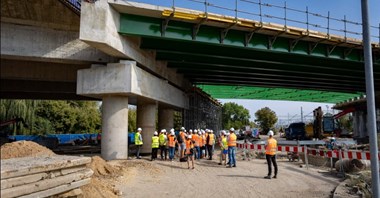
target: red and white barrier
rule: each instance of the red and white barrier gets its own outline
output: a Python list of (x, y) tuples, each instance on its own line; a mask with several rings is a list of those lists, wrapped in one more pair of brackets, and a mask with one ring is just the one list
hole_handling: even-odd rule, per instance
[[(309, 148), (307, 148), (307, 153), (311, 155), (322, 156), (330, 158), (339, 158), (339, 153), (340, 151), (341, 158), (344, 159), (351, 159), (366, 160), (370, 160), (370, 155), (369, 151), (349, 151), (329, 150), (324, 150)], [(305, 147), (299, 146), (278, 146), (278, 151), (287, 152), (305, 152)], [(258, 150), (262, 151), (265, 150), (264, 145), (256, 144), (245, 144), (239, 143), (238, 142), (237, 147), (243, 149), (243, 148), (253, 150)], [(378, 157), (380, 161), (380, 153)]]

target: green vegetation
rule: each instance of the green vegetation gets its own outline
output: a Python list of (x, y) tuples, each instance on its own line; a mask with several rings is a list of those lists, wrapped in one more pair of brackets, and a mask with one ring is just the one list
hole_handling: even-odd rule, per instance
[[(40, 100), (0, 100), (0, 120), (3, 121), (18, 118), (24, 119), (25, 123), (10, 124), (6, 130), (12, 134), (28, 135), (43, 134), (51, 134), (58, 133), (56, 134), (75, 133), (91, 133), (99, 131), (101, 124), (101, 120), (99, 107), (99, 103), (94, 101), (62, 101)], [(13, 126), (13, 130), (9, 128)]]
[(234, 129), (239, 129), (247, 125), (249, 125), (250, 114), (248, 109), (246, 109), (242, 106), (232, 102), (228, 102), (230, 103), (225, 103), (222, 108), (222, 116), (223, 128), (228, 129), (232, 127), (236, 128)]
[(255, 112), (256, 122), (260, 127), (265, 134), (271, 129), (278, 120), (276, 113), (269, 108), (267, 107), (260, 109), (259, 110)]

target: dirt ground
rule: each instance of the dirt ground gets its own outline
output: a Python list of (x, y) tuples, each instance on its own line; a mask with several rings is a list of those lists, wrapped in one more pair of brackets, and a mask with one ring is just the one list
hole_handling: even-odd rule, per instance
[(340, 183), (340, 179), (336, 177), (327, 171), (310, 168), (300, 167), (298, 162), (290, 162), (286, 159), (282, 159), (278, 160), (279, 172), (277, 179), (264, 179), (267, 173), (267, 165), (263, 159), (252, 159), (249, 161), (237, 160), (237, 168), (227, 168), (218, 164), (218, 160), (217, 156), (213, 161), (205, 160), (197, 161), (194, 170), (187, 168), (187, 163), (183, 162), (156, 161), (150, 162), (148, 157), (139, 160), (135, 159), (126, 161), (111, 161), (110, 164), (128, 167), (123, 172), (123, 176), (119, 178), (115, 188), (119, 189), (121, 193), (121, 197), (153, 197), (158, 195), (165, 197), (229, 197), (277, 197), (330, 197), (336, 186)]

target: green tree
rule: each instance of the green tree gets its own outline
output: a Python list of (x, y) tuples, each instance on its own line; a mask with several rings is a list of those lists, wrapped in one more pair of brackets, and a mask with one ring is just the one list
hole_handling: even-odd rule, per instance
[(136, 132), (137, 126), (136, 127), (137, 117), (136, 108), (129, 108), (128, 111), (128, 132)]
[(260, 109), (259, 110), (255, 112), (256, 122), (260, 127), (265, 134), (271, 129), (278, 120), (276, 113), (269, 108), (267, 107)]
[(246, 109), (242, 106), (232, 102), (228, 102), (230, 103), (225, 103), (222, 108), (222, 116), (223, 128), (228, 129), (232, 127), (236, 128), (237, 129), (241, 128), (249, 124), (250, 115), (248, 109)]

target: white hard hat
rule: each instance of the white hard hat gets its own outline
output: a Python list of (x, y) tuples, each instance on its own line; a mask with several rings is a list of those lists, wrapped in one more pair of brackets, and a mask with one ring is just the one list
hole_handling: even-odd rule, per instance
[(155, 130), (154, 135), (158, 135), (158, 132), (156, 131)]
[(223, 129), (221, 132), (222, 135), (225, 135), (226, 133)]
[(235, 131), (235, 129), (234, 128), (230, 128), (230, 131)]
[(192, 137), (192, 135), (188, 135), (187, 138), (191, 139)]
[(163, 130), (162, 128), (161, 132), (165, 132), (164, 128)]
[(171, 131), (171, 135), (175, 135), (175, 132), (173, 131)]
[(205, 131), (202, 131), (203, 134), (205, 134)]
[(225, 134), (228, 136), (231, 134), (228, 132)]
[(200, 135), (203, 133), (200, 131), (197, 133)]
[(163, 129), (163, 132), (166, 132), (166, 129)]
[(194, 131), (194, 133), (197, 133), (198, 132), (196, 128)]
[(188, 131), (191, 133), (194, 131), (191, 129)]
[(142, 128), (138, 128), (137, 131), (142, 131)]
[(173, 128), (169, 130), (171, 131), (169, 132), (174, 133), (175, 130)]
[(182, 126), (180, 130), (183, 131), (186, 129), (183, 127)]
[(273, 136), (274, 134), (275, 133), (271, 130), (270, 130), (267, 135), (269, 136)]

